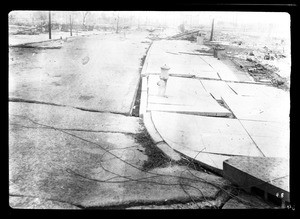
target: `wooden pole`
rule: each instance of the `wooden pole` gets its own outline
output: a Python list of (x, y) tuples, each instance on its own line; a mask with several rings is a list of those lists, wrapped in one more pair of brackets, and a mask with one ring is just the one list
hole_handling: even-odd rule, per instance
[(48, 25), (49, 33), (49, 39), (51, 39), (51, 13), (49, 10), (49, 21)]
[(119, 31), (119, 12), (118, 15), (117, 20), (117, 24), (116, 33), (120, 32)]
[(72, 19), (70, 14), (70, 36), (72, 36)]
[(212, 27), (211, 32), (210, 41), (214, 40), (213, 39), (214, 25), (214, 18), (212, 22)]

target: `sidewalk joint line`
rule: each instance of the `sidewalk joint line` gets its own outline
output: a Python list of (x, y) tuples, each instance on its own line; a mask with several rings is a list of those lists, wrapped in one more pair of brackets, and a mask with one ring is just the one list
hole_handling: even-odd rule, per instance
[(237, 119), (244, 129), (248, 135), (255, 145), (259, 151), (263, 156), (263, 157), (267, 157), (265, 155), (258, 146), (254, 140), (246, 129), (243, 125), (239, 119)]

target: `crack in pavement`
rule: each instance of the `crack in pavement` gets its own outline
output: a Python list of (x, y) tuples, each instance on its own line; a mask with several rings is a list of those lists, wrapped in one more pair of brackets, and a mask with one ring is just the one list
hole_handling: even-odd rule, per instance
[(21, 124), (10, 123), (10, 125), (19, 126), (24, 128), (39, 129), (39, 128), (42, 129), (55, 129), (67, 131), (75, 131), (90, 132), (94, 132), (99, 133), (97, 132), (104, 133), (117, 133), (129, 135), (136, 135), (136, 133), (129, 132), (115, 131), (111, 131), (97, 130), (81, 129), (75, 129), (61, 128), (53, 126), (51, 127), (53, 128), (47, 127), (30, 126), (19, 125)]
[[(93, 206), (85, 207), (85, 209), (126, 209), (132, 207), (139, 207), (144, 206), (144, 207), (156, 205), (154, 206), (169, 206), (179, 204), (185, 205), (194, 202), (191, 202), (190, 198), (185, 199), (187, 200), (173, 200), (161, 201), (143, 202), (135, 202), (123, 203), (105, 206)], [(205, 203), (207, 201), (201, 200), (195, 200), (198, 202), (203, 202)], [(216, 208), (213, 206), (211, 206), (211, 208)]]
[[(83, 141), (94, 144), (101, 147), (102, 149), (116, 158), (120, 160), (126, 164), (134, 168), (143, 172), (150, 173), (148, 174), (153, 174), (157, 176), (165, 176), (174, 177), (178, 178), (185, 179), (185, 177), (180, 177), (175, 175), (163, 174), (147, 171), (144, 170), (122, 159), (116, 155), (110, 152), (110, 150), (108, 150), (102, 147), (98, 144), (94, 142), (81, 137), (68, 132), (66, 132), (60, 129), (57, 129), (51, 126), (48, 126), (50, 128), (55, 130), (60, 131), (66, 134), (74, 137)], [(211, 184), (211, 185), (220, 189), (221, 189), (219, 186), (208, 182), (205, 180), (204, 180), (206, 183)], [(39, 125), (47, 126), (48, 125), (40, 124), (36, 122), (32, 121), (33, 122)], [(189, 180), (196, 180), (198, 179), (186, 178)], [(165, 185), (164, 183), (155, 183), (158, 184)], [(124, 178), (127, 178), (123, 176), (121, 176)], [(171, 185), (172, 184), (168, 184), (166, 185)], [(133, 181), (135, 180), (131, 179), (129, 180), (133, 180)], [(153, 183), (155, 182), (151, 182), (149, 183)], [(176, 183), (175, 185), (177, 185)], [(190, 187), (192, 187), (191, 185)]]
[(132, 117), (130, 114), (131, 113), (125, 113), (112, 111), (102, 110), (98, 110), (81, 107), (70, 106), (70, 105), (59, 104), (48, 102), (33, 100), (29, 100), (21, 98), (19, 98), (9, 97), (9, 102), (21, 102), (26, 103), (41, 104), (57, 106), (64, 107), (68, 107), (81, 110), (84, 111), (92, 112), (103, 113), (108, 113), (115, 114)]
[[(51, 198), (46, 198), (35, 196), (30, 195), (14, 194), (9, 194), (10, 197), (32, 198), (39, 199), (40, 199), (44, 201), (50, 201), (57, 202), (74, 206), (81, 209), (124, 209), (132, 207), (138, 207), (145, 206), (143, 207), (152, 206), (164, 206), (168, 207), (169, 206), (181, 204), (182, 205), (188, 205), (194, 203), (189, 198), (178, 200), (178, 199), (158, 201), (141, 201), (135, 202), (137, 201), (122, 202), (118, 204), (105, 205), (101, 206), (89, 206), (87, 207), (79, 204), (75, 204), (70, 202)], [(202, 199), (195, 200), (197, 204), (204, 205), (207, 209), (207, 207), (215, 209), (215, 208), (219, 208), (225, 204), (226, 203), (222, 203), (221, 206), (218, 201), (217, 202), (218, 197), (215, 199), (211, 198), (208, 200), (206, 197), (206, 200), (202, 198)], [(208, 203), (206, 202), (208, 201), (214, 201), (216, 202), (214, 204)], [(200, 205), (198, 208), (201, 209)]]
[[(147, 201), (143, 203), (134, 201), (128, 202), (129, 203), (112, 204), (108, 206), (96, 206), (86, 207), (78, 205), (72, 204), (75, 206), (81, 208), (90, 209), (94, 209), (115, 208), (123, 208), (141, 205), (149, 205), (153, 204), (160, 205), (169, 205), (173, 203), (178, 203), (182, 204), (183, 202), (187, 203), (190, 202), (190, 198), (187, 197), (186, 199), (178, 200), (179, 199), (164, 201), (160, 201), (159, 203), (154, 201), (147, 202)], [(66, 134), (76, 137), (82, 140), (86, 141), (88, 140), (73, 135), (69, 133), (66, 133), (64, 131), (68, 130), (69, 131), (77, 131), (106, 132), (111, 132), (109, 131), (102, 131), (78, 129), (63, 129), (50, 126), (48, 127), (38, 127), (40, 126), (34, 127), (29, 126), (25, 126), (23, 127), (30, 128), (36, 128), (34, 129), (42, 128), (58, 130), (63, 132)], [(214, 202), (219, 203), (214, 200), (219, 197), (214, 198), (208, 197), (210, 198), (204, 197), (197, 199), (196, 197), (195, 201), (200, 201), (209, 202), (210, 200)], [(129, 165), (136, 168), (136, 167), (131, 165), (131, 164), (124, 161), (122, 161)], [(55, 201), (59, 201), (54, 199), (49, 199), (47, 200)], [(39, 125), (46, 126), (48, 125), (36, 123), (38, 124)], [(215, 206), (210, 204), (211, 207), (212, 205), (212, 208), (216, 208)], [(123, 133), (124, 134), (128, 134), (133, 135), (132, 133)], [(119, 159), (119, 157), (117, 157), (113, 154), (111, 154), (115, 157)], [(123, 132), (113, 132), (116, 133), (121, 133)], [(88, 141), (88, 142), (92, 143), (96, 144), (93, 142)], [(72, 203), (65, 202), (66, 203), (70, 204)], [(32, 197), (37, 198), (39, 197), (36, 197), (32, 196)], [(64, 201), (60, 201), (61, 202), (63, 203)], [(110, 153), (109, 151), (106, 152)], [(35, 123), (36, 122), (32, 121), (33, 122)], [(15, 125), (17, 124), (12, 124)]]
[(82, 209), (84, 208), (83, 206), (76, 204), (61, 200), (49, 198), (44, 198), (36, 196), (27, 195), (17, 194), (9, 194), (10, 197), (15, 197), (34, 198), (42, 199), (46, 201), (51, 201), (58, 202), (71, 205)]
[[(209, 208), (210, 209), (220, 209), (230, 200), (232, 195), (227, 194), (223, 191), (221, 191), (216, 195), (218, 197), (213, 198), (209, 198), (201, 197), (203, 198), (194, 199), (191, 203), (191, 199), (188, 197), (180, 199), (181, 200), (175, 199), (168, 199), (160, 201), (153, 201), (147, 202), (143, 201), (135, 202), (123, 202), (123, 203), (106, 206), (92, 206), (85, 208), (88, 209), (120, 209), (126, 208), (124, 209), (139, 207), (137, 208), (148, 207), (153, 207), (151, 208), (155, 209), (155, 207), (160, 207), (160, 209), (164, 206), (168, 209), (174, 207), (174, 205), (195, 205), (197, 209)], [(191, 208), (189, 207), (184, 207), (187, 208)]]

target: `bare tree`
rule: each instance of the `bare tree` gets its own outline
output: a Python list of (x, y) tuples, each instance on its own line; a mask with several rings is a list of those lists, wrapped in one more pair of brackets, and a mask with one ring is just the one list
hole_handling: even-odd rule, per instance
[(87, 17), (90, 13), (90, 11), (84, 11), (86, 12), (82, 12), (83, 20), (82, 21), (83, 29), (86, 29), (86, 19)]
[(184, 33), (185, 31), (185, 24), (183, 23), (181, 23), (178, 27), (181, 33)]
[(49, 10), (49, 16), (48, 29), (49, 35), (49, 39), (51, 39), (51, 13)]
[(214, 40), (213, 39), (214, 27), (214, 20), (213, 18), (211, 32), (210, 41)]
[(72, 16), (70, 12), (69, 16), (70, 22), (70, 36), (72, 36)]
[(119, 31), (119, 12), (117, 18), (117, 22), (116, 33), (120, 32)]
[(9, 24), (11, 24), (15, 21), (16, 17), (14, 13), (12, 12), (10, 12), (9, 15)]
[(45, 11), (37, 11), (35, 12), (34, 12), (33, 16), (37, 19), (38, 23), (42, 23), (43, 24), (47, 23), (48, 19), (48, 13)]

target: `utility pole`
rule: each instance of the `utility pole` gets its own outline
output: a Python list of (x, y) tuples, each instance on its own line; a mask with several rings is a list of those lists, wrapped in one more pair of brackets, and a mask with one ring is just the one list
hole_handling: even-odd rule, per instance
[(140, 15), (138, 15), (138, 31), (140, 28)]
[(70, 36), (72, 36), (72, 22), (71, 13), (70, 16)]
[(118, 12), (117, 23), (116, 33), (118, 33), (119, 29), (118, 31), (119, 27), (119, 14)]
[(49, 10), (49, 21), (48, 25), (49, 35), (49, 39), (51, 39), (51, 13)]
[(214, 40), (213, 39), (214, 25), (214, 18), (212, 22), (212, 27), (211, 32), (210, 41)]

